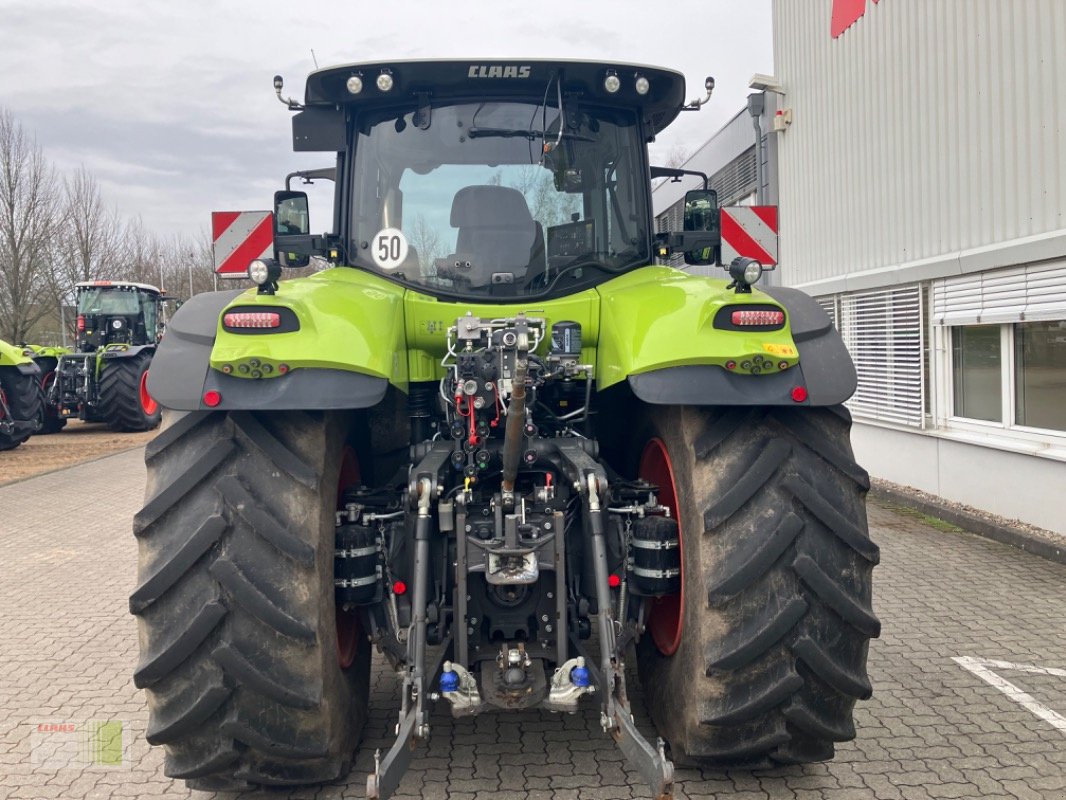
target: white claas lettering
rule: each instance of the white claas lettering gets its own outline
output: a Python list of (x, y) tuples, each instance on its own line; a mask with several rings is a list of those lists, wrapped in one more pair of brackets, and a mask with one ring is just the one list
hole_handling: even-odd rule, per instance
[(468, 77), (473, 78), (529, 78), (531, 70), (531, 66), (523, 66), (509, 65), (505, 66), (495, 65), (471, 65), (468, 70)]

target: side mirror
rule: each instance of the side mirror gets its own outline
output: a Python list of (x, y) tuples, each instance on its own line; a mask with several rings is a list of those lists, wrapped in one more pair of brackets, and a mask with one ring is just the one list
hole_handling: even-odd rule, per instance
[(297, 191), (277, 191), (274, 196), (274, 217), (275, 235), (308, 235), (310, 230), (307, 193)]
[(717, 263), (719, 257), (721, 233), (720, 224), (720, 212), (715, 191), (707, 189), (689, 190), (685, 195), (683, 219), (683, 232), (703, 233), (708, 234), (705, 247), (684, 252), (684, 260), (687, 265), (704, 265)]
[(310, 254), (307, 250), (310, 243), (310, 226), (307, 193), (298, 191), (277, 191), (274, 196), (274, 230), (275, 256), (279, 263), (288, 267), (299, 267), (308, 266)]

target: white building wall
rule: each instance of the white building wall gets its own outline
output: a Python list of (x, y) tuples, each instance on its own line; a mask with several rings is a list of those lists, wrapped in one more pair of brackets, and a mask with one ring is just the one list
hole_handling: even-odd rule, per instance
[(869, 283), (900, 282), (890, 273), (901, 267), (914, 280), (987, 267), (988, 259), (966, 259), (967, 252), (1030, 237), (1066, 254), (1066, 12), (1063, 0), (883, 0), (867, 3), (866, 14), (835, 40), (829, 35), (833, 0), (774, 0), (775, 69), (786, 93), (782, 106), (793, 109), (793, 125), (778, 137), (782, 278), (788, 284), (835, 292), (848, 287), (833, 279), (870, 270), (884, 270)]
[[(1044, 320), (1053, 328), (1025, 368), (1030, 390), (1066, 400), (1065, 338), (1057, 331), (1066, 331), (1066, 51), (1066, 1), (1047, 0), (867, 0), (865, 14), (834, 40), (830, 26), (835, 0), (774, 0), (775, 69), (785, 95), (779, 104), (792, 112), (792, 125), (777, 135), (782, 281), (810, 292), (831, 312), (860, 362), (860, 391), (852, 402), (856, 454), (873, 475), (1066, 534), (1066, 427), (1060, 414), (1049, 429), (1028, 428), (1017, 413), (1021, 333)], [(952, 387), (958, 369), (952, 345), (963, 329), (992, 332), (1000, 361), (981, 375), (986, 384), (962, 390), (1001, 394), (1001, 410), (992, 417), (968, 418)], [(913, 302), (885, 304), (893, 288), (922, 304), (916, 317)]]
[(916, 434), (868, 424), (860, 424), (853, 427), (852, 440), (857, 460), (885, 480), (912, 487), (979, 509), (994, 509), (995, 513), (1011, 519), (1019, 519), (1050, 531), (1065, 533), (1066, 497), (1061, 490), (1066, 484), (1066, 461), (987, 448), (977, 439), (968, 442), (929, 434)]

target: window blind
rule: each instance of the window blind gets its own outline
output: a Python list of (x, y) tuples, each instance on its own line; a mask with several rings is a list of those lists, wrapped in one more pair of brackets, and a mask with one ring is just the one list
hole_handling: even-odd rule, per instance
[(1058, 261), (1034, 265), (1026, 265), (935, 281), (933, 287), (933, 322), (944, 326), (1009, 323), (1023, 321), (1043, 321), (1066, 319), (1066, 261)]
[(924, 426), (923, 395), (925, 390), (922, 365), (923, 313), (919, 285), (844, 295), (840, 297), (838, 327), (855, 364), (858, 377), (858, 386), (855, 394), (847, 404), (854, 415), (919, 428)]

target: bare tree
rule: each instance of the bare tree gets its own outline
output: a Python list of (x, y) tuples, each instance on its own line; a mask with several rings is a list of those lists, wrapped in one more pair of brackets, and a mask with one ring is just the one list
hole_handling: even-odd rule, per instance
[[(510, 187), (518, 190), (524, 195), (533, 217), (547, 227), (570, 222), (572, 214), (581, 212), (581, 205), (578, 195), (565, 193), (556, 189), (553, 172), (537, 165), (509, 169), (507, 177), (510, 181)], [(498, 184), (503, 181), (499, 170), (494, 176)]]
[(146, 229), (140, 216), (127, 220), (122, 230), (113, 278), (140, 282), (152, 285), (158, 285), (164, 281), (162, 260), (163, 246), (158, 237)]
[[(211, 243), (206, 231), (202, 229), (195, 238), (180, 233), (158, 243), (162, 281), (160, 288), (165, 289), (168, 295), (183, 300), (189, 299), (192, 295), (213, 290), (215, 281)], [(160, 283), (157, 278), (148, 283)]]
[(410, 227), (408, 234), (411, 245), (418, 257), (419, 265), (423, 275), (435, 275), (435, 261), (448, 255), (444, 244), (441, 240), (440, 232), (429, 223), (423, 213), (417, 213)]
[(674, 144), (667, 153), (665, 166), (672, 168), (680, 168), (684, 167), (691, 155), (687, 149), (683, 145)]
[(63, 213), (57, 241), (59, 263), (56, 272), (62, 283), (59, 288), (64, 295), (79, 281), (112, 278), (119, 268), (120, 251), (122, 242), (122, 223), (116, 210), (106, 206), (94, 176), (83, 166), (73, 175), (63, 180)]
[(17, 342), (24, 340), (34, 323), (53, 310), (55, 299), (52, 272), (52, 241), (58, 218), (58, 196), (54, 171), (36, 142), (28, 136), (10, 112), (0, 108), (0, 337)]

